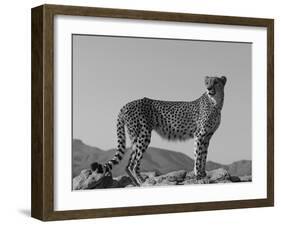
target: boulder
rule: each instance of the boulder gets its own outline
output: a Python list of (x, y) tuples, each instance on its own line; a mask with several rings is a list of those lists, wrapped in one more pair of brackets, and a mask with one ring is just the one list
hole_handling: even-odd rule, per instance
[(241, 182), (241, 179), (237, 176), (230, 176), (230, 180), (233, 182)]
[(220, 169), (217, 169), (207, 172), (207, 176), (209, 179), (211, 184), (213, 182), (226, 181), (230, 181), (230, 175), (227, 170), (223, 168), (218, 168)]
[(82, 170), (80, 174), (74, 178), (73, 179), (73, 190), (91, 189), (98, 188), (107, 188), (112, 186), (113, 182), (112, 176), (110, 175), (103, 176), (103, 174), (100, 174), (95, 171), (93, 171), (90, 169), (84, 169), (86, 170)]
[(114, 178), (114, 181), (116, 185), (115, 187), (121, 188), (125, 187), (129, 185), (133, 185), (133, 184), (130, 178), (128, 177), (130, 176), (120, 176), (122, 177)]
[(165, 176), (169, 182), (180, 182), (184, 181), (185, 178), (187, 173), (185, 170), (181, 170), (179, 171), (171, 172), (165, 175)]
[(247, 175), (245, 176), (241, 176), (239, 177), (242, 183), (243, 182), (251, 182), (252, 180), (252, 176), (251, 175)]

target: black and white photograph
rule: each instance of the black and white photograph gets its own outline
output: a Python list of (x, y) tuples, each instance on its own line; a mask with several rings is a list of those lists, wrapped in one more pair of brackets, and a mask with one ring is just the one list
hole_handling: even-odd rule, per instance
[(114, 188), (126, 188), (154, 186), (186, 185), (191, 186), (207, 186), (204, 184), (219, 184), (211, 186), (221, 186), (225, 183), (252, 182), (252, 42), (237, 42), (136, 37), (72, 34), (72, 190), (80, 190)]
[(44, 221), (191, 212), (274, 206), (274, 19), (270, 18), (234, 16), (230, 14), (207, 14), (201, 13), (129, 9), (45, 4), (32, 9), (32, 59), (32, 87), (31, 98), (32, 102), (31, 193), (31, 216)]

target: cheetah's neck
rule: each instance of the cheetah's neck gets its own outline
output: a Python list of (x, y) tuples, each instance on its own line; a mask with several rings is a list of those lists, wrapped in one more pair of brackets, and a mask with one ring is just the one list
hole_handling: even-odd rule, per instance
[(215, 108), (220, 111), (221, 111), (222, 107), (223, 107), (224, 99), (224, 93), (219, 93), (218, 95), (218, 93), (214, 96), (209, 95), (207, 92), (203, 94), (207, 99), (208, 97), (208, 99), (213, 106)]

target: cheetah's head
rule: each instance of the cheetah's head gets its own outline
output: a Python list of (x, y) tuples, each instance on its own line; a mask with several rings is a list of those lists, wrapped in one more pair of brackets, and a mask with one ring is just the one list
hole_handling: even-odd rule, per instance
[(207, 93), (211, 96), (216, 96), (214, 95), (219, 94), (223, 93), (224, 87), (226, 83), (227, 80), (225, 76), (219, 77), (212, 77), (206, 76), (205, 79), (205, 84), (207, 91)]

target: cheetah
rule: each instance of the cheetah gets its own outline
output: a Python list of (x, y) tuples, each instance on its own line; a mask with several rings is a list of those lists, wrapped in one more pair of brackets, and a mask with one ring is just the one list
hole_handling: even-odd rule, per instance
[(221, 112), (224, 100), (224, 87), (227, 80), (225, 76), (219, 77), (210, 77), (206, 76), (204, 79), (206, 90), (199, 98), (193, 101), (165, 101), (146, 98), (133, 101), (128, 103), (121, 109), (117, 119), (117, 128), (118, 146), (114, 157), (103, 165), (96, 162), (92, 163), (91, 167), (93, 171), (106, 174), (111, 172), (112, 168), (121, 161), (126, 149), (125, 126), (132, 144), (132, 152), (128, 164), (126, 168), (126, 172), (136, 186), (141, 186), (144, 181), (140, 173), (140, 162), (151, 141), (151, 134), (153, 130), (165, 139), (173, 141), (178, 140), (182, 141), (194, 138), (194, 174), (197, 179), (203, 179), (206, 175), (205, 167), (206, 167), (207, 152), (210, 140), (212, 136), (219, 126), (221, 119)]

